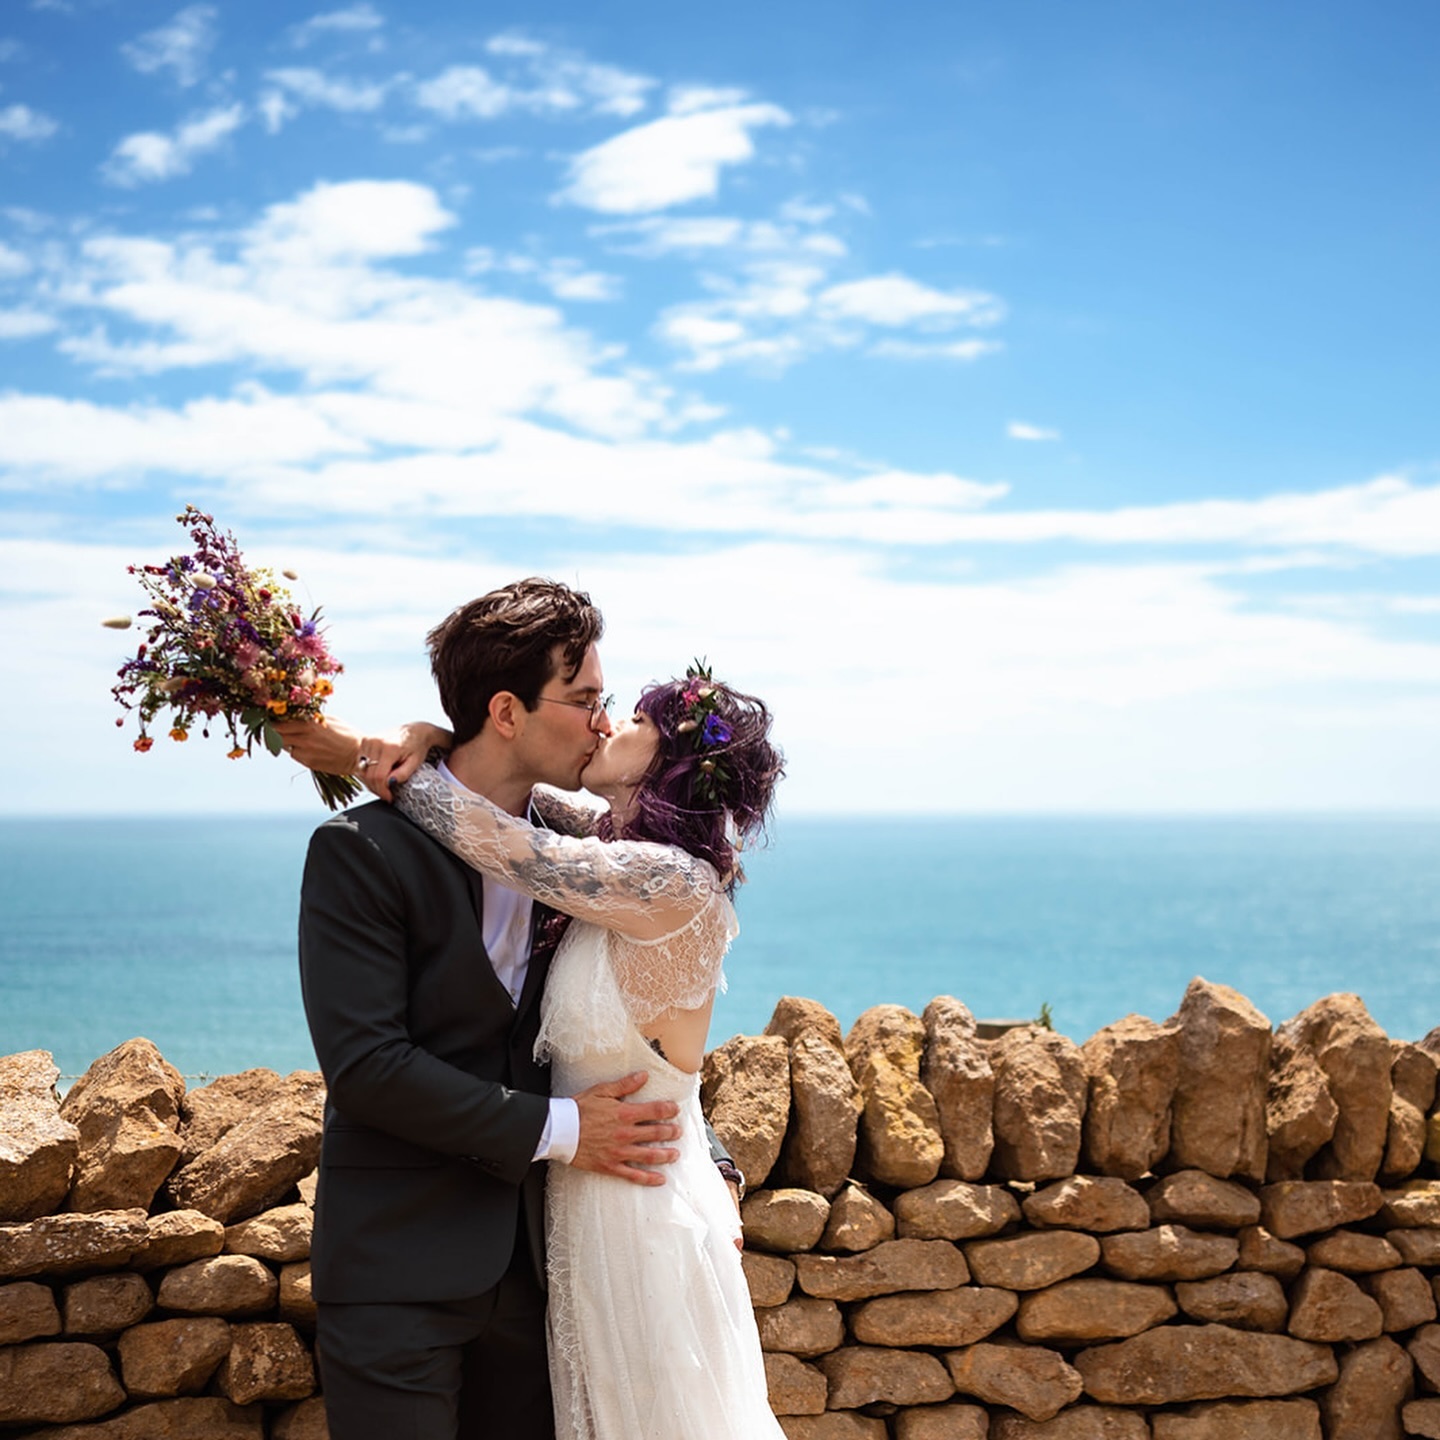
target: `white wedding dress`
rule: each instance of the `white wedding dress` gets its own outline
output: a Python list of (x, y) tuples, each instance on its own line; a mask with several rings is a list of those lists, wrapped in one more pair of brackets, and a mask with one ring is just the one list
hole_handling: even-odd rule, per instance
[(401, 809), (470, 865), (574, 917), (555, 955), (544, 995), (537, 1053), (552, 1064), (552, 1093), (564, 1096), (641, 1069), (650, 1077), (633, 1099), (671, 1099), (680, 1106), (679, 1159), (665, 1169), (666, 1184), (653, 1188), (552, 1163), (547, 1186), (550, 1361), (558, 1440), (784, 1440), (768, 1404), (764, 1364), (736, 1241), (741, 1231), (728, 1190), (708, 1154), (699, 1099), (699, 1077), (669, 1064), (637, 1028), (670, 1011), (697, 1009), (720, 987), (722, 958), (737, 929), (733, 908), (712, 866), (672, 846), (565, 836), (533, 826), (448, 783), (426, 766), (401, 789)]

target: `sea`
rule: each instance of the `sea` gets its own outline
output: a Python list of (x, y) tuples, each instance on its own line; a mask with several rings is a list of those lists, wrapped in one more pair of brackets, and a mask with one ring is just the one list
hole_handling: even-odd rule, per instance
[[(742, 930), (727, 959), (728, 988), (716, 1004), (710, 1042), (762, 1031), (779, 996), (800, 995), (822, 1001), (847, 1028), (867, 1006), (896, 1002), (919, 1012), (935, 994), (958, 996), (981, 1019), (1028, 1020), (1043, 1014), (1076, 1042), (1132, 1011), (1161, 1020), (1174, 1012), (1193, 976), (1238, 988), (1277, 1025), (1324, 994), (1355, 991), (1390, 1036), (1415, 1040), (1440, 1023), (1440, 816), (1168, 818), (780, 818), (768, 847), (747, 856), (748, 880), (737, 896)], [(125, 1039), (145, 1035), (193, 1082), (251, 1067), (314, 1068), (299, 995), (295, 939), (299, 881), (312, 821), (301, 816), (0, 820), (0, 1053), (48, 1049), (67, 1078)]]

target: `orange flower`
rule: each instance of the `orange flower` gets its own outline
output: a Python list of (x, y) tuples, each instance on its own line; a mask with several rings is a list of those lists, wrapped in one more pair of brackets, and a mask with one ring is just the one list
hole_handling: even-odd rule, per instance
[(284, 715), (287, 710), (287, 702), (282, 699), (272, 699), (266, 702), (266, 707), (273, 715)]
[(234, 760), (244, 758), (247, 752), (243, 747), (237, 746), (228, 752), (227, 758)]
[(134, 742), (133, 747), (137, 752), (144, 753), (149, 751), (153, 745), (153, 739), (147, 735), (141, 735)]
[(177, 742), (183, 742), (188, 740), (188, 733), (184, 728), (177, 726), (169, 731), (169, 738)]
[(317, 698), (324, 698), (330, 696), (333, 692), (333, 686), (330, 681), (322, 678), (316, 681), (314, 687), (314, 693)]

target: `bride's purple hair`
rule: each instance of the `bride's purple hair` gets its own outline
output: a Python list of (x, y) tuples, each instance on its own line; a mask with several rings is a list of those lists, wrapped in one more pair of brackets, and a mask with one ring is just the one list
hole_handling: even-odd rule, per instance
[[(743, 877), (736, 851), (761, 837), (771, 808), (775, 786), (784, 773), (782, 753), (770, 743), (771, 715), (759, 698), (737, 691), (720, 681), (692, 677), (653, 684), (643, 691), (635, 707), (654, 723), (659, 737), (656, 755), (636, 791), (621, 838), (675, 845), (713, 865), (732, 891)], [(696, 718), (696, 697), (701, 686), (710, 687), (704, 710), (719, 721), (679, 728)], [(602, 834), (609, 830), (609, 815), (602, 819)]]

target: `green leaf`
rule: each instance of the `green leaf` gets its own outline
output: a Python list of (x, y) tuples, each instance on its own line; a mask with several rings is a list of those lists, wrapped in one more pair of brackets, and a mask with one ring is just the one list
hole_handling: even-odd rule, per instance
[(284, 746), (283, 739), (275, 728), (267, 723), (263, 728), (263, 738), (267, 749), (272, 756), (277, 756), (282, 753)]

